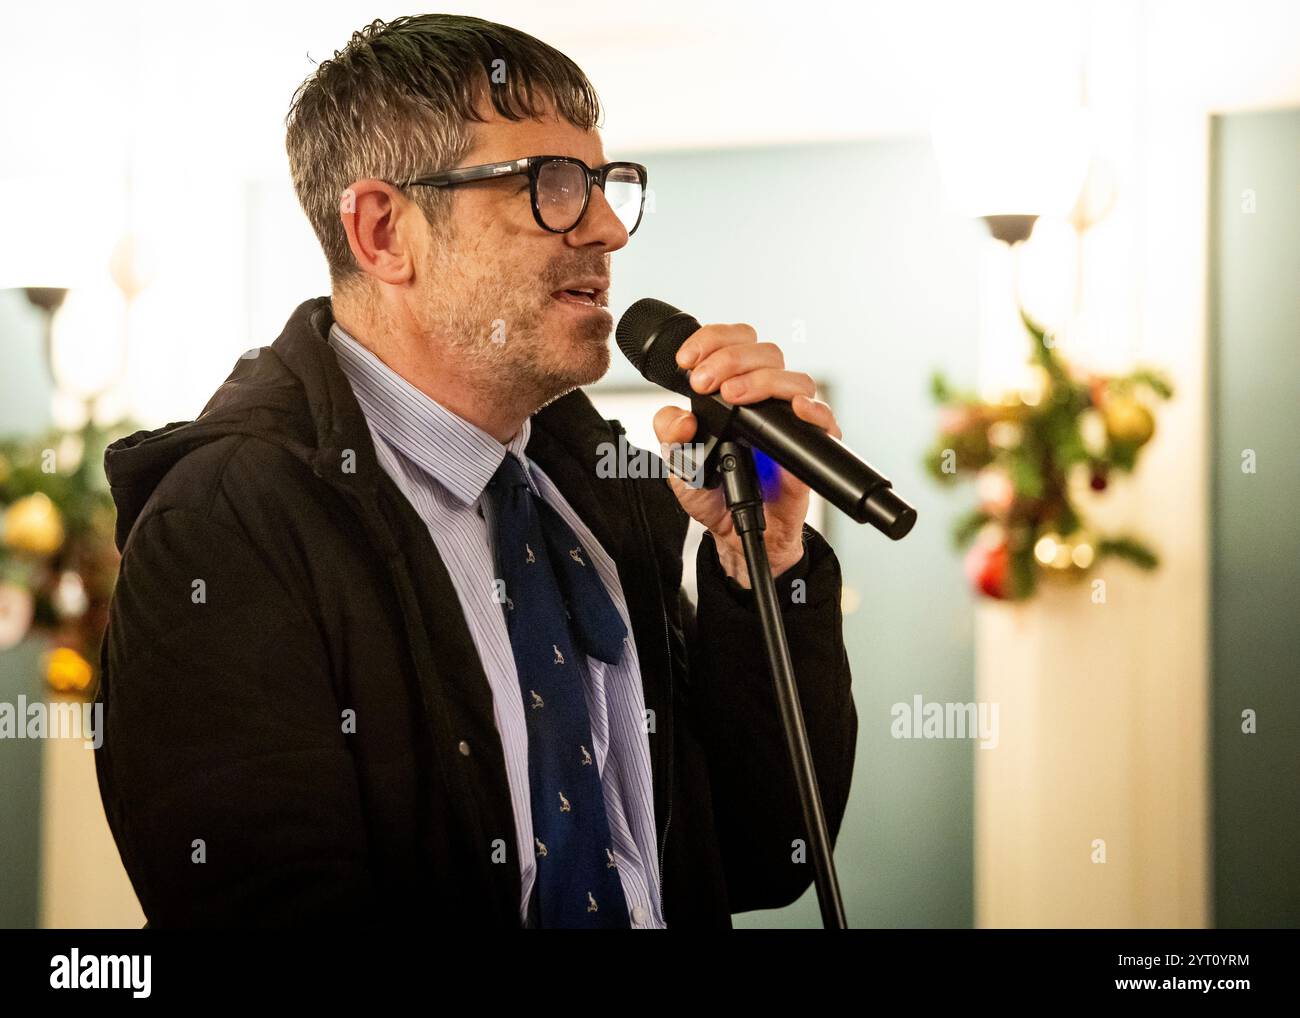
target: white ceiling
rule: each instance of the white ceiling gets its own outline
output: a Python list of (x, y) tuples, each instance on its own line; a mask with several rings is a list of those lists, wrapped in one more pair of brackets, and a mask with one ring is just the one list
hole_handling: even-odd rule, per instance
[[(1171, 91), (1181, 90), (1210, 106), (1278, 105), (1300, 101), (1300, 4), (1283, 0), (1036, 2), (997, 0), (910, 3), (749, 0), (625, 0), (624, 4), (547, 0), (474, 1), (457, 9), (523, 28), (564, 50), (588, 72), (606, 104), (606, 149), (726, 146), (925, 132), (936, 103), (992, 75), (1011, 73), (1033, 88), (1068, 79), (1085, 49), (1091, 61), (1133, 60)], [(262, 176), (283, 174), (283, 116), (295, 86), (357, 28), (373, 18), (412, 12), (406, 5), (345, 0), (235, 1), (218, 5), (164, 0), (57, 2), (7, 5), (0, 19), (5, 56), (0, 79), (0, 178), (74, 172), (91, 187), (96, 173), (111, 172), (133, 150), (138, 164)]]

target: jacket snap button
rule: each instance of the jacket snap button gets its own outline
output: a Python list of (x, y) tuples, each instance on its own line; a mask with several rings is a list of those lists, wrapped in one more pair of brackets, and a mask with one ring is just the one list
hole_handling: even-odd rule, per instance
[(461, 740), (458, 745), (458, 749), (461, 755), (466, 756), (470, 756), (470, 747), (467, 741)]

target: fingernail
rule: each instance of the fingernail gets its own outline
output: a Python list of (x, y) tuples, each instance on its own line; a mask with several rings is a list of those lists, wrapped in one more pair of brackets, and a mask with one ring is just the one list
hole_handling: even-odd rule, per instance
[(690, 368), (695, 362), (697, 358), (696, 349), (688, 344), (681, 347), (678, 351), (676, 357), (677, 363), (683, 368)]
[(746, 391), (746, 383), (737, 379), (732, 379), (723, 384), (727, 394), (727, 398), (733, 400), (744, 395)]
[(691, 379), (692, 385), (701, 391), (707, 391), (711, 390), (714, 380), (712, 374), (705, 370), (698, 370), (692, 374)]

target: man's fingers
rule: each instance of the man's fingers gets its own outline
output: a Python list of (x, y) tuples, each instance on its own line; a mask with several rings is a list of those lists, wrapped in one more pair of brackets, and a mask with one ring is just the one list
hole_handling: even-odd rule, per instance
[(661, 445), (682, 444), (689, 442), (695, 435), (697, 423), (693, 414), (689, 411), (676, 406), (665, 406), (655, 413), (653, 420), (653, 425), (656, 436)]
[(742, 323), (735, 324), (715, 324), (703, 326), (684, 343), (677, 353), (677, 363), (684, 368), (692, 368), (717, 349), (738, 344), (751, 344), (757, 342), (757, 334), (753, 327)]
[(771, 343), (748, 343), (724, 346), (714, 351), (698, 362), (691, 372), (690, 378), (692, 386), (697, 392), (706, 393), (714, 391), (727, 379), (763, 368), (784, 369), (784, 356), (779, 347)]
[(798, 395), (813, 397), (816, 393), (816, 383), (808, 374), (775, 368), (760, 368), (728, 379), (722, 384), (720, 395), (729, 402), (742, 404), (754, 402), (771, 397), (792, 401)]
[(820, 400), (803, 395), (792, 398), (792, 408), (797, 416), (824, 429), (833, 437), (842, 440), (843, 434), (829, 405)]

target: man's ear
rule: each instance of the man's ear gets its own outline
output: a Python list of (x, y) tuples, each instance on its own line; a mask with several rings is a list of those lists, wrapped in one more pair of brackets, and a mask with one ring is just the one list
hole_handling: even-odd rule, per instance
[(398, 229), (402, 219), (419, 211), (399, 191), (384, 181), (369, 178), (356, 181), (340, 196), (340, 217), (346, 233), (351, 251), (361, 271), (384, 283), (402, 285), (410, 281), (414, 273), (415, 257), (408, 241), (402, 235), (408, 231)]

